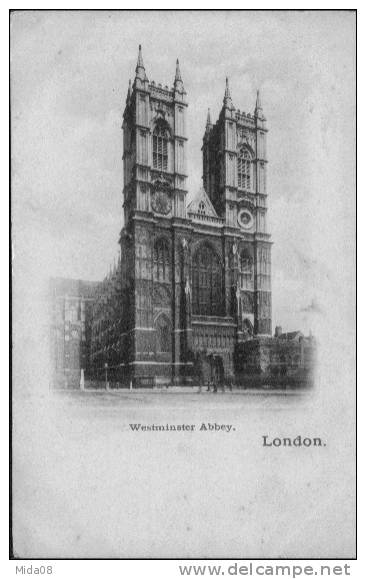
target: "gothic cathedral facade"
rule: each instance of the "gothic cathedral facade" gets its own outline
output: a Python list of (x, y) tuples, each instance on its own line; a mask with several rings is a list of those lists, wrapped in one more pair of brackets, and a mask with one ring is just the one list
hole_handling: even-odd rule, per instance
[(267, 194), (266, 123), (258, 92), (254, 114), (246, 114), (234, 108), (227, 80), (222, 108), (216, 123), (212, 124), (209, 112), (203, 139), (203, 187), (187, 204), (187, 97), (177, 60), (174, 84), (171, 89), (148, 81), (140, 47), (134, 82), (129, 85), (123, 118), (124, 224), (120, 237), (121, 257), (117, 275), (120, 279), (118, 364), (124, 379), (141, 386), (152, 380), (163, 383), (189, 383), (197, 372), (202, 377), (209, 373), (221, 378), (235, 374), (235, 353), (245, 341), (271, 337), (271, 242), (267, 227)]

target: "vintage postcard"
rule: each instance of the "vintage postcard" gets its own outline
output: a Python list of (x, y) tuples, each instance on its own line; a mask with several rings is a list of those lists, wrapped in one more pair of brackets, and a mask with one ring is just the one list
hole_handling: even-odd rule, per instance
[(13, 243), (13, 414), (12, 533), (14, 558), (343, 559), (355, 558), (355, 239), (356, 15), (354, 11), (272, 11), (16, 10), (11, 13), (11, 179)]

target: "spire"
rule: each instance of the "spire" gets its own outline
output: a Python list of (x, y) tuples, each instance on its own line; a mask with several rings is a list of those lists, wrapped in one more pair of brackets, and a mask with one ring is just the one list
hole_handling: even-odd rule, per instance
[(180, 72), (179, 61), (177, 58), (176, 63), (176, 68), (175, 81), (178, 81), (182, 82), (181, 74)]
[(229, 86), (228, 77), (226, 77), (226, 83), (225, 94), (225, 98), (231, 98)]
[(177, 58), (176, 63), (176, 68), (174, 84), (174, 88), (175, 90), (180, 92), (184, 92), (184, 88), (180, 70), (179, 61)]
[(139, 48), (138, 59), (137, 64), (137, 68), (139, 67), (144, 68), (143, 60), (142, 55), (142, 47), (140, 43)]
[(260, 92), (258, 89), (257, 92), (256, 102), (255, 109), (255, 116), (260, 117), (264, 116), (263, 115), (262, 104), (261, 106)]
[(226, 85), (225, 89), (224, 102), (223, 100), (224, 107), (232, 109), (234, 108), (232, 101), (230, 92), (229, 85), (228, 77), (226, 77)]
[(127, 97), (128, 102), (131, 98), (132, 94), (132, 88), (131, 79), (129, 79), (129, 84), (127, 96)]
[(209, 132), (211, 130), (212, 126), (210, 110), (210, 108), (208, 108), (207, 118), (206, 125), (206, 132)]
[(147, 78), (143, 61), (142, 54), (142, 48), (140, 44), (139, 47), (138, 58), (137, 62), (136, 69), (136, 78), (138, 78), (143, 81), (147, 80)]

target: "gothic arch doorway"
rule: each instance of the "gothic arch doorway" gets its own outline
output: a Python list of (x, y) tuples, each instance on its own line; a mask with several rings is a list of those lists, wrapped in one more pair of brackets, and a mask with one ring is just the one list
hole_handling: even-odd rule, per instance
[(211, 358), (211, 367), (212, 381), (214, 385), (222, 385), (224, 381), (224, 366), (223, 362), (222, 357), (217, 355), (213, 355)]

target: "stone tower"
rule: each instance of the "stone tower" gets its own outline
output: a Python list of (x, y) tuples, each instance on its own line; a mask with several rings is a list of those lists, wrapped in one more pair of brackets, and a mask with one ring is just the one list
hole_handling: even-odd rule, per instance
[(123, 118), (124, 224), (120, 237), (121, 251), (124, 258), (121, 268), (122, 283), (123, 344), (128, 372), (132, 380), (140, 384), (158, 375), (163, 380), (170, 382), (178, 371), (181, 360), (180, 335), (180, 296), (181, 291), (179, 241), (179, 231), (187, 226), (186, 211), (186, 144), (186, 96), (178, 60), (172, 88), (148, 81), (140, 45), (134, 82), (129, 85)]
[(216, 124), (212, 124), (209, 112), (205, 132), (203, 139), (203, 179), (204, 187), (218, 215), (224, 220), (226, 234), (233, 237), (233, 275), (229, 282), (238, 296), (238, 317), (249, 322), (249, 331), (256, 335), (271, 335), (271, 243), (266, 224), (267, 208), (267, 190), (266, 173), (267, 169), (266, 146), (267, 128), (258, 90), (254, 115), (244, 113), (234, 108), (227, 78), (222, 108)]
[(124, 178), (124, 213), (126, 226), (137, 214), (155, 212), (159, 214), (184, 218), (186, 214), (186, 136), (185, 131), (186, 95), (181, 76), (178, 59), (176, 63), (176, 71), (173, 88), (148, 81), (142, 57), (140, 45), (134, 83), (129, 86), (123, 118), (124, 151), (123, 156)]

